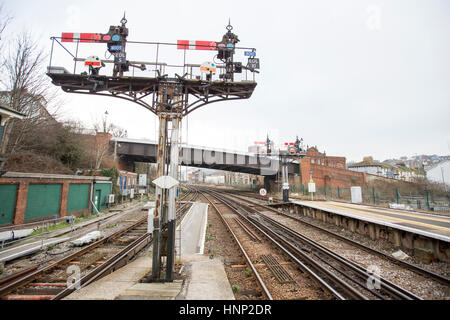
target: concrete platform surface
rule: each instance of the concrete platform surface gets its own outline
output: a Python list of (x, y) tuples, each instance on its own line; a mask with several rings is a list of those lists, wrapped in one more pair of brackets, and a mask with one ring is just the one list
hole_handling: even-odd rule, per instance
[(181, 258), (186, 267), (187, 277), (186, 282), (183, 288), (183, 291), (178, 299), (199, 300), (234, 300), (234, 296), (222, 262), (218, 259), (209, 259), (209, 255), (203, 255), (207, 223), (208, 204), (202, 203), (194, 203), (190, 210), (180, 225), (181, 231)]
[(118, 296), (118, 300), (173, 300), (180, 293), (182, 286), (182, 280), (174, 280), (173, 282), (161, 283), (137, 283), (128, 289)]
[(115, 300), (128, 289), (132, 287), (151, 270), (152, 261), (151, 256), (147, 255), (139, 257), (127, 265), (121, 268), (97, 281), (87, 286), (76, 291), (63, 300)]
[(159, 300), (174, 299), (181, 300), (185, 299), (194, 300), (234, 300), (234, 296), (222, 262), (218, 259), (209, 259), (208, 255), (203, 254), (207, 220), (208, 205), (204, 203), (194, 203), (180, 225), (181, 231), (181, 258), (184, 264), (186, 276), (185, 281), (177, 280), (171, 283), (138, 283), (142, 278), (151, 271), (152, 262), (151, 253), (151, 248), (143, 255), (122, 268), (99, 280), (77, 291), (64, 299), (71, 300)]
[(388, 226), (393, 228), (410, 232), (445, 241), (450, 243), (450, 217), (421, 213), (420, 212), (385, 208), (354, 204), (329, 201), (307, 201), (291, 200), (291, 202), (301, 205), (322, 210), (349, 217)]
[(183, 260), (188, 258), (192, 255), (203, 254), (204, 243), (206, 230), (208, 205), (205, 203), (194, 203), (191, 207), (189, 211), (185, 216), (181, 223), (178, 227), (177, 230), (181, 229), (181, 255)]
[(234, 296), (224, 268), (223, 262), (219, 258), (211, 259), (205, 255), (200, 255), (196, 260), (186, 261), (189, 276), (183, 289), (182, 298), (189, 300), (235, 300)]

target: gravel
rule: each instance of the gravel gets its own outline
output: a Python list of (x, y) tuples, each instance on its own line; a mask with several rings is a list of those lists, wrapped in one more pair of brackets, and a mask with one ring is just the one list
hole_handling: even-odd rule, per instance
[[(240, 289), (235, 295), (236, 299), (256, 298), (251, 294), (257, 288), (261, 292), (258, 286), (252, 271), (251, 277), (246, 275), (246, 268), (230, 268), (234, 264), (245, 264), (245, 260), (237, 254), (240, 252), (236, 245), (231, 244), (232, 241), (231, 236), (225, 229), (222, 222), (213, 208), (210, 209), (208, 224), (206, 248), (212, 252), (215, 250), (223, 257), (226, 271), (231, 285), (237, 285)], [(264, 281), (274, 299), (280, 300), (299, 299), (303, 300), (334, 299), (331, 295), (320, 288), (318, 284), (301, 271), (293, 263), (288, 265), (284, 265), (285, 270), (293, 277), (294, 282), (280, 284), (272, 273), (265, 265), (256, 267), (258, 272)], [(253, 263), (260, 264), (264, 262), (259, 258), (263, 254), (270, 254), (279, 262), (288, 262), (289, 260), (279, 249), (265, 240), (264, 236), (260, 235), (261, 243), (252, 241), (246, 232), (238, 225), (234, 219), (236, 216), (229, 208), (224, 205), (215, 203), (216, 205), (226, 217), (227, 221), (242, 244)], [(213, 234), (215, 239), (213, 241), (208, 235)], [(246, 295), (248, 291), (250, 294)]]
[[(449, 287), (414, 272), (406, 268), (395, 264), (386, 259), (354, 246), (346, 242), (340, 240), (326, 233), (291, 219), (269, 211), (264, 211), (264, 214), (273, 219), (330, 249), (335, 253), (360, 265), (365, 268), (376, 266), (380, 271), (380, 276), (404, 288), (425, 299), (450, 299), (450, 294)], [(295, 215), (296, 217), (340, 234), (371, 247), (390, 254), (397, 250), (392, 244), (386, 241), (373, 241), (369, 238), (362, 235), (356, 234), (330, 224), (320, 223), (316, 220), (310, 219), (306, 217)], [(448, 276), (449, 267), (447, 263), (433, 263), (433, 265), (427, 265), (428, 269)], [(414, 259), (410, 258), (408, 262), (414, 262)]]
[[(59, 260), (64, 257), (83, 249), (83, 247), (75, 247), (71, 245), (69, 241), (63, 242), (32, 255), (9, 262), (5, 265), (4, 271), (0, 278), (3, 278), (32, 266), (39, 265), (40, 268), (48, 266), (50, 262)], [(103, 222), (100, 229), (106, 237), (118, 231), (124, 227), (124, 225), (129, 225), (134, 222), (124, 222), (124, 220), (135, 220), (144, 216), (140, 211), (134, 212), (126, 213), (117, 221), (107, 223)]]

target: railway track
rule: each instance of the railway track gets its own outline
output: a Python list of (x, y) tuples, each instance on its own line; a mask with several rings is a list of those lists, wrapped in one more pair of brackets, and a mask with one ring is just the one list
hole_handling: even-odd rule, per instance
[(252, 205), (256, 205), (264, 210), (267, 210), (275, 213), (281, 216), (286, 217), (292, 220), (325, 233), (334, 237), (341, 241), (343, 241), (356, 247), (364, 250), (370, 253), (381, 257), (397, 265), (408, 269), (416, 273), (426, 277), (433, 280), (437, 281), (447, 286), (450, 286), (450, 279), (442, 275), (428, 270), (421, 267), (408, 262), (397, 259), (388, 254), (370, 247), (346, 237), (316, 225), (303, 220), (297, 217), (285, 213), (274, 208), (254, 201), (244, 197), (234, 194), (232, 195)]
[(177, 226), (179, 222), (181, 222), (185, 215), (189, 210), (192, 205), (193, 202), (195, 202), (199, 195), (199, 191), (191, 187), (185, 186), (188, 190), (188, 192), (178, 201), (179, 205), (177, 209), (177, 218), (176, 216), (177, 222)]
[[(143, 217), (125, 228), (90, 244), (82, 249), (67, 256), (53, 263), (46, 267), (40, 268), (30, 273), (26, 273), (22, 276), (16, 278), (0, 288), (0, 298), (8, 300), (37, 300), (60, 299), (68, 295), (80, 286), (84, 286), (104, 275), (115, 270), (126, 263), (135, 254), (130, 254), (130, 250), (134, 253), (141, 249), (151, 241), (151, 237), (146, 233), (147, 227), (146, 225), (147, 217)], [(73, 283), (68, 282), (67, 278), (71, 275), (67, 271), (78, 273), (77, 281)], [(125, 253), (127, 253), (126, 257), (121, 256)]]
[[(201, 189), (206, 193), (225, 204), (237, 214), (247, 226), (268, 239), (287, 255), (306, 273), (320, 284), (322, 288), (330, 293), (337, 299), (400, 299), (415, 300), (421, 298), (382, 278), (375, 278), (366, 270), (351, 261), (339, 256), (315, 242), (263, 215), (255, 208), (211, 190)], [(372, 279), (380, 281), (373, 286), (368, 285), (367, 279)]]
[(218, 214), (223, 223), (232, 236), (235, 242), (239, 248), (244, 257), (256, 278), (259, 286), (261, 289), (265, 297), (269, 300), (274, 300), (270, 292), (264, 282), (261, 276), (244, 248), (242, 244), (239, 240), (237, 236), (233, 231), (233, 230), (224, 217), (222, 213), (213, 201), (206, 196), (207, 192), (203, 190), (199, 190), (199, 193), (203, 195), (204, 197), (211, 205)]
[[(152, 242), (152, 235), (147, 233), (147, 215), (124, 228), (87, 246), (82, 249), (59, 260), (46, 267), (41, 268), (35, 266), (14, 274), (1, 280), (0, 285), (0, 299), (7, 300), (59, 300), (69, 295), (74, 291), (91, 283), (127, 264), (139, 252)], [(177, 209), (177, 220), (181, 220), (189, 209), (192, 203), (198, 196), (198, 191), (190, 189), (179, 201), (179, 205)], [(79, 273), (75, 281), (66, 280), (72, 275), (67, 272)]]

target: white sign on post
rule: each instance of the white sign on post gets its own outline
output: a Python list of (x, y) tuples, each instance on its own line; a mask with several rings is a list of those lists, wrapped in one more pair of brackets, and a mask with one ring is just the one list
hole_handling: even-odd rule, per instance
[(267, 193), (266, 189), (262, 188), (259, 190), (259, 194), (262, 196), (266, 196), (267, 194)]
[(351, 189), (351, 202), (354, 203), (362, 203), (362, 196), (361, 187), (359, 186), (352, 186)]
[(309, 182), (308, 185), (308, 190), (311, 194), (311, 200), (314, 200), (314, 194), (316, 191), (316, 186), (314, 182)]
[(138, 181), (139, 186), (146, 186), (147, 184), (147, 174), (139, 174)]
[(155, 185), (162, 189), (170, 189), (173, 187), (178, 185), (179, 183), (180, 182), (170, 176), (162, 176), (152, 181)]

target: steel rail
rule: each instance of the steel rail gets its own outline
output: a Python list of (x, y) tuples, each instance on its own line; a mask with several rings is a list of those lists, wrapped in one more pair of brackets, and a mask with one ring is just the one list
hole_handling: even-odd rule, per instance
[(240, 249), (240, 250), (244, 256), (248, 264), (252, 270), (257, 279), (259, 285), (269, 300), (273, 300), (273, 298), (261, 277), (259, 273), (251, 261), (251, 260), (247, 253), (228, 223), (225, 219), (220, 211), (214, 203), (209, 199), (205, 196), (205, 193), (209, 194), (205, 191), (199, 190), (202, 195), (203, 195), (216, 211), (229, 232), (230, 232), (233, 237), (234, 240)]
[[(300, 266), (300, 268), (311, 276), (327, 291), (334, 295), (337, 299), (346, 300), (348, 296), (353, 299), (357, 299), (368, 300), (368, 298), (352, 287), (306, 255), (297, 248), (274, 233), (270, 230), (264, 230), (247, 218), (232, 204), (220, 194), (215, 194), (212, 192), (211, 196), (224, 203), (247, 221), (263, 234), (268, 239)], [(340, 292), (324, 279), (322, 279), (327, 277), (328, 281), (332, 281), (334, 285), (338, 285)], [(308, 267), (305, 263), (305, 259), (309, 265)], [(301, 256), (302, 261), (296, 256)], [(343, 293), (347, 295), (347, 297), (343, 295)]]
[[(78, 286), (84, 287), (108, 274), (125, 265), (139, 252), (146, 246), (153, 241), (151, 234), (146, 233), (135, 240), (125, 248), (109, 259), (102, 265), (86, 275), (77, 282), (72, 284), (72, 285), (56, 295), (52, 300), (60, 300), (75, 291)], [(195, 189), (193, 193), (190, 191), (180, 199), (186, 199), (190, 195), (192, 196), (191, 200), (197, 196), (197, 192)], [(182, 216), (181, 212), (185, 206), (182, 206), (176, 210)]]
[[(194, 189), (188, 187), (186, 188), (190, 191), (179, 201), (186, 201), (177, 209), (177, 213), (176, 220), (177, 218), (177, 223), (180, 223), (183, 218), (188, 211), (189, 210), (185, 210), (188, 206), (192, 204), (191, 202), (195, 201), (198, 197), (198, 191)], [(185, 200), (189, 194), (191, 197), (188, 202)]]
[(1, 279), (0, 280), (0, 288), (3, 287), (4, 287), (14, 282), (18, 279), (30, 274), (38, 269), (38, 266), (34, 266), (29, 268), (28, 268), (10, 275)]
[[(152, 242), (152, 238), (150, 234), (145, 233), (126, 247), (117, 253), (100, 266), (83, 276), (79, 281), (64, 289), (51, 299), (58, 300), (63, 298), (73, 292), (78, 285), (85, 286), (99, 279), (108, 273), (112, 272), (126, 264), (130, 260), (147, 245)], [(117, 232), (86, 247), (81, 250), (58, 261), (50, 266), (38, 270), (34, 272), (28, 269), (22, 272), (23, 276), (16, 273), (14, 278), (19, 280), (11, 282), (14, 279), (9, 279), (8, 285), (0, 288), (0, 297), (18, 288), (28, 284), (38, 277), (42, 274), (83, 254), (110, 240), (115, 238), (147, 221), (147, 217), (143, 217), (142, 219), (124, 229)], [(195, 189), (194, 192), (189, 192), (181, 199), (184, 199), (191, 194), (193, 200), (196, 197), (198, 192)], [(182, 211), (183, 207), (178, 208), (178, 212)], [(36, 270), (37, 266), (32, 268)]]
[[(312, 240), (305, 236), (300, 234), (269, 217), (265, 216), (255, 209), (251, 207), (246, 207), (258, 214), (262, 219), (274, 226), (282, 230), (282, 237), (286, 237), (287, 234), (296, 239), (293, 241), (299, 241), (309, 246), (315, 250), (323, 254), (356, 273), (361, 279), (367, 279), (371, 276), (366, 270), (357, 264), (336, 254), (327, 248)], [(415, 300), (421, 300), (421, 298), (408, 291), (385, 279), (380, 279), (380, 289), (387, 293), (389, 295), (398, 299)], [(379, 297), (373, 290), (369, 290), (362, 283), (354, 281), (357, 283), (366, 290), (367, 290)], [(263, 224), (255, 219), (255, 223), (261, 225)], [(269, 230), (273, 231), (275, 233), (269, 226), (264, 226)], [(319, 259), (323, 261), (320, 257)], [(345, 272), (339, 271), (341, 273)], [(349, 279), (354, 279), (350, 277)]]
[[(264, 220), (275, 226), (285, 232), (299, 241), (306, 244), (344, 266), (353, 271), (362, 279), (367, 279), (371, 276), (363, 268), (355, 263), (336, 254), (327, 248), (312, 240), (307, 237), (300, 234), (287, 227), (276, 221), (270, 218), (265, 216), (261, 216)], [(392, 296), (394, 296), (400, 299), (415, 300), (421, 300), (421, 298), (402, 288), (385, 279), (380, 279), (381, 289), (386, 291)], [(374, 294), (376, 294), (372, 290), (368, 290)]]
[(0, 288), (0, 298), (12, 291), (28, 284), (38, 277), (49, 271), (74, 259), (78, 257), (115, 238), (138, 226), (146, 221), (148, 217), (144, 217), (131, 225), (108, 236), (97, 241), (74, 253), (62, 258), (54, 263), (46, 267), (40, 268), (33, 272), (29, 273), (22, 277)]
[(381, 256), (387, 259), (391, 262), (400, 266), (405, 267), (422, 275), (433, 279), (445, 285), (450, 286), (450, 278), (446, 277), (442, 275), (425, 269), (421, 267), (408, 262), (397, 259), (383, 252), (373, 248), (367, 246), (356, 241), (319, 226), (313, 224), (302, 220), (302, 219), (292, 216), (266, 205), (261, 204), (248, 199), (242, 198), (241, 196), (235, 195), (237, 197), (243, 200), (271, 211), (283, 216), (291, 219), (311, 227), (329, 234), (341, 240), (377, 255)]
[(135, 255), (147, 245), (152, 242), (152, 238), (151, 234), (145, 233), (126, 247), (109, 259), (103, 264), (85, 275), (79, 280), (63, 290), (50, 300), (59, 300), (67, 296), (79, 288), (84, 287), (110, 273), (114, 272), (116, 268), (119, 268), (127, 264), (128, 261), (132, 259)]

